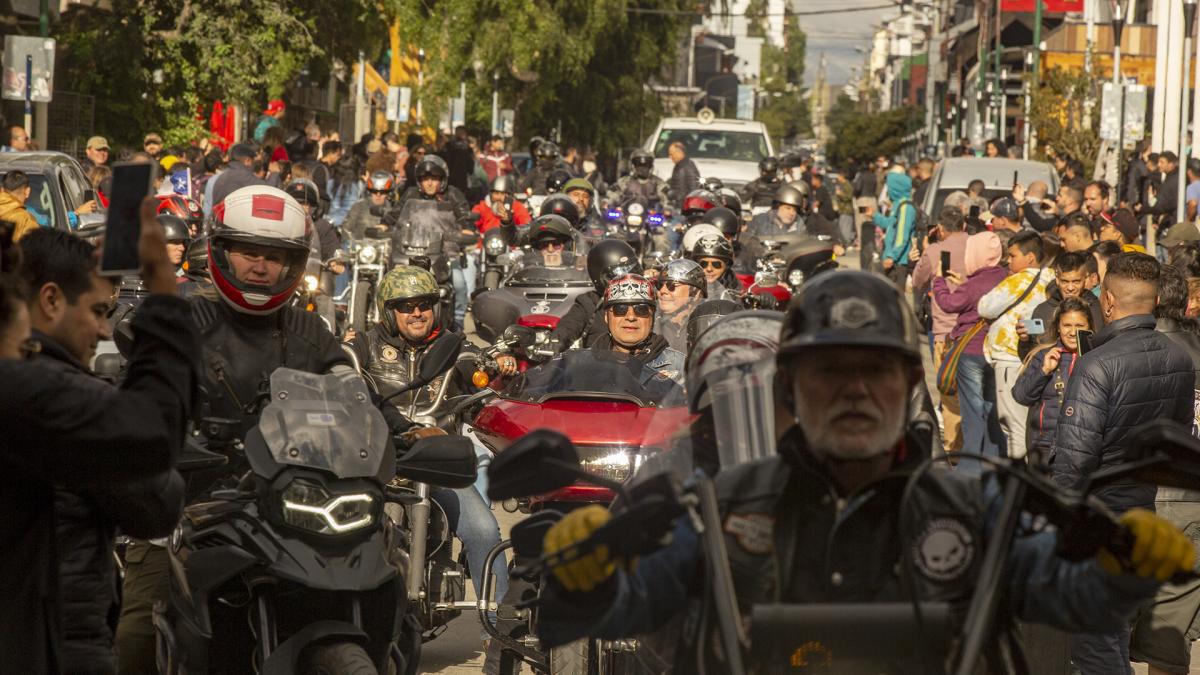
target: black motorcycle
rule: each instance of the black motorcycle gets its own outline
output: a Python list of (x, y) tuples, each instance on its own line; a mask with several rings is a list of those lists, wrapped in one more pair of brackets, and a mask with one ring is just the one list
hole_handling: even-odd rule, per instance
[[(383, 510), (385, 502), (405, 503), (409, 495), (391, 490), (387, 484), (397, 475), (441, 486), (466, 487), (475, 481), (475, 453), (469, 439), (447, 436), (422, 440), (398, 458), (388, 427), (361, 380), (335, 374), (317, 375), (281, 368), (270, 376), (270, 397), (257, 426), (233, 447), (241, 447), (250, 468), (232, 489), (213, 491), (207, 500), (190, 505), (169, 541), (170, 568), (169, 601), (156, 607), (154, 620), (159, 644), (159, 672), (169, 675), (204, 673), (312, 674), (321, 673), (416, 673), (421, 643), (421, 628), (408, 608), (404, 577), (395, 563), (398, 531)], [(450, 367), (458, 350), (431, 350), (413, 386), (423, 386)]]

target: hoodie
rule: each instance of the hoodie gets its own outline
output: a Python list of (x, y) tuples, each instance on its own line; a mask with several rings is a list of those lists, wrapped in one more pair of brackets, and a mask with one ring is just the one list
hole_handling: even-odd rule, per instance
[(907, 264), (913, 230), (916, 218), (916, 210), (911, 201), (912, 181), (905, 173), (888, 173), (885, 179), (888, 198), (892, 206), (887, 216), (877, 212), (873, 218), (875, 225), (884, 230), (883, 259), (889, 259), (899, 265)]
[[(964, 335), (980, 318), (977, 307), (978, 300), (1004, 279), (1006, 273), (1004, 268), (997, 266), (1001, 255), (999, 238), (993, 232), (983, 232), (967, 238), (964, 256), (967, 278), (963, 284), (951, 291), (945, 277), (933, 277), (932, 286), (935, 302), (944, 312), (957, 313), (956, 324), (948, 336), (953, 340)], [(978, 331), (964, 349), (964, 355), (982, 356), (985, 331)]]

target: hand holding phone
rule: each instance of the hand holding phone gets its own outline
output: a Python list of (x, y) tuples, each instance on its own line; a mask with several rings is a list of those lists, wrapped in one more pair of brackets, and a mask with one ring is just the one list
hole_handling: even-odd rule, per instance
[(951, 261), (951, 253), (948, 251), (942, 251), (940, 255), (941, 271), (942, 276), (945, 276), (950, 271)]
[(106, 221), (103, 249), (99, 270), (104, 275), (123, 275), (136, 274), (140, 268), (139, 245), (141, 229), (140, 208), (144, 199), (151, 194), (154, 165), (148, 162), (126, 162), (113, 165), (112, 193)]
[(1032, 318), (1024, 321), (1027, 333), (1032, 336), (1045, 334), (1045, 327), (1043, 319)]
[(1077, 353), (1081, 356), (1090, 351), (1092, 347), (1093, 332), (1088, 330), (1077, 330), (1077, 338), (1078, 344)]

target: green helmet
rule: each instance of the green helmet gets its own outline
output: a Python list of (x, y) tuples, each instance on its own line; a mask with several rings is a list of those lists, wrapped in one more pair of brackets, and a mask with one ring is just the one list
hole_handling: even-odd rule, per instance
[(590, 182), (584, 178), (577, 178), (579, 177), (570, 179), (563, 187), (562, 192), (565, 194), (577, 189), (582, 189), (590, 193), (594, 193), (594, 187)]
[(387, 304), (393, 301), (427, 297), (437, 300), (440, 294), (437, 282), (432, 273), (422, 268), (413, 266), (397, 266), (387, 273), (381, 282), (376, 297), (381, 322), (387, 327), (390, 333), (394, 335), (398, 329), (393, 312), (387, 308)]

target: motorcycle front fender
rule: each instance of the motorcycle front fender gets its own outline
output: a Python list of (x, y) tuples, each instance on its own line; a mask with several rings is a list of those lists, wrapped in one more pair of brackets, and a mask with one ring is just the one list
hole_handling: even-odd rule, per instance
[(261, 675), (291, 675), (297, 672), (300, 665), (298, 661), (301, 654), (306, 647), (317, 642), (326, 642), (333, 638), (340, 638), (344, 641), (367, 646), (368, 636), (360, 628), (347, 622), (328, 620), (324, 620), (309, 624), (294, 634), (269, 655), (259, 671)]

